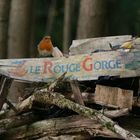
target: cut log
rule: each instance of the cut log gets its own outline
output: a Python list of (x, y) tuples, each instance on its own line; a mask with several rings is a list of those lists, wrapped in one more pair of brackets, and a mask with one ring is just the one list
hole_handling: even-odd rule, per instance
[(132, 109), (133, 97), (133, 91), (129, 90), (126, 90), (115, 87), (111, 87), (99, 85), (96, 85), (95, 96), (95, 101), (103, 103), (107, 105), (108, 105), (108, 104), (117, 106), (121, 108), (129, 108), (130, 110)]
[(119, 136), (106, 128), (100, 124), (99, 123), (95, 116), (91, 119), (86, 117), (78, 116), (70, 116), (72, 117), (59, 118), (44, 120), (36, 122), (31, 124), (27, 124), (23, 126), (15, 128), (13, 128), (7, 131), (4, 136), (5, 136), (4, 138), (8, 140), (15, 139), (35, 139), (47, 136), (52, 136), (67, 135), (71, 135), (75, 134), (84, 136), (86, 136), (84, 135), (93, 137), (98, 136), (109, 137), (116, 138), (120, 138)]
[(85, 39), (75, 40), (73, 41), (71, 46), (70, 47), (70, 55), (85, 54), (91, 53), (98, 50), (111, 50), (110, 45), (111, 44), (113, 46), (120, 45), (126, 41), (130, 40), (133, 37), (129, 35), (125, 35), (127, 36), (117, 36), (105, 37), (93, 38)]

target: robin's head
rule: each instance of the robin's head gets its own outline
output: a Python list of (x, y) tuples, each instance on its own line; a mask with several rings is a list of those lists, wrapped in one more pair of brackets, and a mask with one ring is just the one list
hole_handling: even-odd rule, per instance
[(51, 36), (45, 36), (44, 39), (46, 40), (50, 40), (51, 38)]

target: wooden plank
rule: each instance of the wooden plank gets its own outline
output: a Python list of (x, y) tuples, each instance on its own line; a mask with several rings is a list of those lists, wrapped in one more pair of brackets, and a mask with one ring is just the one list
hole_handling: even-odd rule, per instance
[(6, 98), (5, 101), (13, 111), (17, 113), (17, 110), (15, 106)]
[(83, 54), (91, 53), (97, 50), (109, 50), (111, 49), (109, 44), (113, 45), (111, 46), (121, 45), (126, 41), (130, 40), (133, 37), (130, 35), (126, 35), (124, 36), (117, 36), (103, 37), (93, 38), (85, 39), (75, 40), (73, 41), (71, 46), (70, 47), (70, 55)]
[(72, 90), (72, 91), (74, 95), (75, 102), (81, 104), (79, 105), (84, 105), (84, 103), (81, 92), (79, 86), (78, 81), (74, 80), (71, 80), (70, 83)]
[(127, 77), (131, 77), (140, 76), (140, 51), (132, 52), (126, 52), (111, 51), (107, 52), (104, 52), (94, 53), (90, 55), (89, 54), (85, 54), (81, 55), (71, 56), (67, 58), (63, 57), (59, 58), (43, 58), (21, 59), (6, 59), (0, 60), (0, 74), (2, 74), (10, 77), (16, 79), (28, 81), (45, 82), (49, 82), (54, 80), (61, 76), (63, 73), (67, 72), (65, 76), (66, 79), (71, 80), (76, 80), (80, 81), (89, 80), (94, 80), (98, 79), (99, 76), (114, 76)]
[(137, 38), (133, 40), (133, 45), (135, 49), (139, 49), (140, 51), (140, 38)]
[[(10, 86), (11, 86), (12, 81), (13, 80), (6, 77), (2, 77), (1, 82), (0, 96), (0, 111), (2, 108), (4, 103), (7, 102), (9, 103), (8, 106), (10, 104), (11, 105), (8, 101), (6, 98), (7, 98)], [(11, 106), (10, 105), (10, 107), (11, 107)], [(12, 105), (12, 107), (13, 107), (13, 106)]]
[(109, 104), (117, 106), (121, 108), (127, 108), (132, 109), (133, 99), (133, 91), (129, 90), (126, 90), (115, 87), (111, 87), (98, 85), (96, 86), (95, 97), (95, 101), (97, 101), (101, 102), (105, 104)]

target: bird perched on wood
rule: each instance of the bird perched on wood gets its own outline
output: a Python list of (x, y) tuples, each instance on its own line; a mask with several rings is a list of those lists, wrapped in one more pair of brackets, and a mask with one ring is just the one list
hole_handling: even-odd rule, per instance
[(54, 47), (52, 43), (51, 38), (50, 36), (47, 36), (43, 37), (43, 38), (38, 45), (38, 51), (40, 56), (43, 57), (51, 56), (56, 57), (62, 57), (63, 55), (61, 51), (56, 47)]

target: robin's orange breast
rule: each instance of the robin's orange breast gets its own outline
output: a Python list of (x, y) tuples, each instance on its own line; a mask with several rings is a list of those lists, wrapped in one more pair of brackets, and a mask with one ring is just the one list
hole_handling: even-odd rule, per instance
[(39, 45), (39, 49), (42, 50), (52, 51), (53, 47), (53, 46), (50, 40), (42, 40)]

